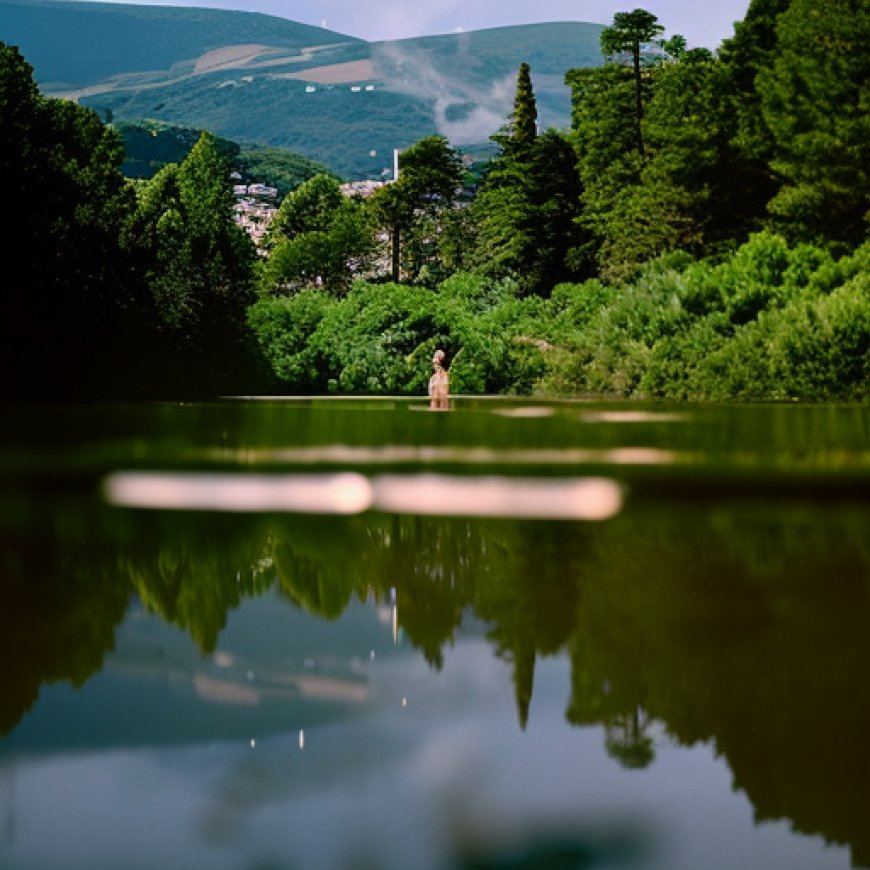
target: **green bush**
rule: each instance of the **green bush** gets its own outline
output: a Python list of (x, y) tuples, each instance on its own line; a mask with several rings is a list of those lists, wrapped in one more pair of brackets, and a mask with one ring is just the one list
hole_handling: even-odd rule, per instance
[(557, 285), (549, 298), (519, 296), (516, 283), (459, 272), (433, 290), (394, 284), (356, 284), (346, 298), (337, 299), (309, 290), (289, 299), (264, 299), (250, 309), (249, 321), (277, 376), (294, 389), (325, 389), (330, 383), (343, 392), (425, 394), (435, 348), (447, 352), (452, 393), (483, 393), (657, 397), (684, 401), (866, 399), (870, 386), (870, 244), (839, 260), (823, 249), (805, 245), (791, 248), (778, 236), (761, 233), (721, 263), (697, 262), (673, 255), (645, 266), (630, 283), (610, 287), (598, 281)]
[(260, 348), (278, 378), (292, 389), (300, 391), (320, 391), (325, 388), (327, 375), (316, 347), (312, 346), (311, 340), (319, 325), (329, 311), (337, 305), (333, 297), (323, 291), (306, 289), (291, 297), (265, 297), (248, 309), (248, 323), (255, 335)]

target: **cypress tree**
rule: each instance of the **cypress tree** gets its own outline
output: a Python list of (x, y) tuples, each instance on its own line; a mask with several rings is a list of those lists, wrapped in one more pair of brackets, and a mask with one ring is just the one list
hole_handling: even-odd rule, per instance
[(512, 120), (511, 141), (521, 148), (532, 145), (537, 135), (537, 107), (531, 79), (530, 67), (528, 63), (523, 62), (519, 68)]

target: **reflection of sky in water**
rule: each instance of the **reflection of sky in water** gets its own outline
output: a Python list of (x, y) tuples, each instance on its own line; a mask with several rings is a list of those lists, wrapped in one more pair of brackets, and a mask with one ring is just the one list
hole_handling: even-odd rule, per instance
[[(382, 630), (387, 643), (365, 665), (367, 703), (350, 711), (339, 708), (304, 727), (304, 746), (299, 737), (299, 707), (287, 706), (284, 722), (251, 742), (247, 733), (185, 744), (21, 755), (0, 761), (0, 787), (10, 826), (0, 844), (0, 866), (17, 870), (129, 868), (362, 868), (405, 869), (462, 867), (458, 856), (515, 857), (525, 850), (553, 848), (576, 857), (576, 866), (680, 870), (787, 867), (791, 870), (820, 870), (849, 867), (848, 850), (824, 847), (820, 839), (795, 837), (784, 822), (753, 827), (752, 808), (743, 794), (732, 792), (730, 772), (707, 745), (680, 749), (656, 733), (656, 761), (646, 770), (626, 770), (605, 754), (603, 728), (570, 728), (564, 714), (570, 681), (569, 664), (563, 657), (539, 660), (527, 730), (518, 727), (509, 665), (495, 658), (488, 642), (462, 631), (439, 673), (403, 646), (393, 647), (389, 627), (372, 614), (372, 604), (349, 608), (357, 626), (341, 649), (330, 645), (328, 626), (319, 623), (309, 636), (278, 640), (275, 661), (303, 642), (314, 656), (348, 660)], [(221, 647), (262, 658), (268, 647), (244, 608), (231, 616)], [(299, 614), (291, 613), (285, 628), (298, 624)], [(207, 705), (218, 718), (224, 706)], [(253, 610), (265, 611), (268, 599)]]

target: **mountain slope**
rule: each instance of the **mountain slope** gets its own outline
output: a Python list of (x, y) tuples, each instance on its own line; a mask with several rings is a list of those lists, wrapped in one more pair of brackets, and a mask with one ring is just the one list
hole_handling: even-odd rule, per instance
[(232, 45), (266, 43), (273, 46), (297, 51), (311, 45), (365, 42), (332, 31), (262, 14), (196, 8), (128, 5), (120, 3), (78, 2), (74, 0), (1, 0), (0, 5), (0, 40), (18, 47), (36, 71), (37, 79), (44, 89), (77, 88), (129, 73), (164, 72), (213, 50)]
[(522, 61), (531, 64), (541, 126), (568, 127), (570, 107), (564, 76), (569, 67), (600, 65), (599, 25), (569, 22), (502, 28), (373, 44), (326, 30), (257, 13), (51, 0), (8, 0), (0, 5), (0, 40), (20, 46), (45, 94), (74, 98), (112, 119), (147, 119), (210, 130), (233, 141), (289, 148), (325, 164), (344, 177), (377, 177), (390, 171), (393, 151), (439, 131), (458, 147), (483, 143), (504, 124), (512, 108), (517, 69)]

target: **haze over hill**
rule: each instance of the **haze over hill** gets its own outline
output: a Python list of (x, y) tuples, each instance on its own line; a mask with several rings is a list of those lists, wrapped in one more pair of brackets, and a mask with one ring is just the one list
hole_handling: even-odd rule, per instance
[(237, 141), (289, 148), (321, 162), (345, 177), (378, 177), (390, 171), (392, 151), (439, 131), (457, 147), (485, 144), (510, 114), (519, 63), (531, 64), (541, 126), (568, 127), (570, 104), (564, 74), (571, 67), (600, 65), (599, 24), (568, 22), (508, 27), (439, 36), (371, 43), (328, 30), (257, 13), (202, 9), (51, 0), (6, 0), (0, 7), (0, 40), (19, 47), (46, 95), (72, 98), (99, 111), (106, 118), (149, 119), (201, 128)]

